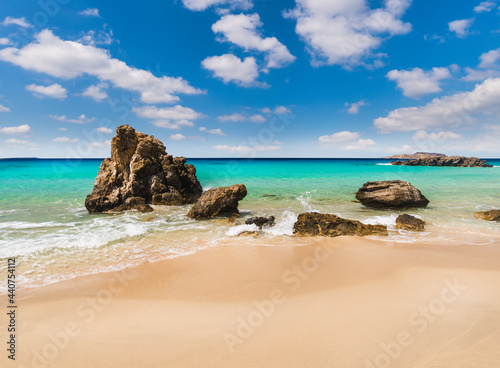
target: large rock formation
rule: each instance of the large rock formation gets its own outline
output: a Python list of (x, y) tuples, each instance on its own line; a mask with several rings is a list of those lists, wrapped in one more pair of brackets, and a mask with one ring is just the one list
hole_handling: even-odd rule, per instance
[(382, 159), (415, 159), (419, 158), (436, 157), (446, 157), (446, 155), (445, 154), (437, 153), (421, 152), (417, 152), (413, 154), (400, 154), (388, 157), (382, 157)]
[(419, 208), (426, 207), (429, 202), (419, 190), (407, 182), (398, 180), (388, 181), (367, 182), (358, 191), (355, 198), (367, 207), (400, 209), (416, 207)]
[(330, 237), (343, 236), (347, 236), (388, 235), (386, 226), (382, 225), (366, 225), (358, 221), (352, 220), (344, 219), (332, 214), (312, 213), (303, 213), (298, 216), (297, 222), (294, 225), (294, 234), (298, 236), (326, 236)]
[(104, 212), (112, 210), (126, 210), (130, 209), (147, 210), (152, 209), (146, 204), (178, 205), (193, 203), (201, 196), (202, 188), (196, 177), (196, 168), (192, 165), (187, 163), (184, 157), (173, 157), (167, 154), (164, 146), (161, 141), (154, 137), (136, 131), (128, 125), (123, 125), (117, 128), (116, 134), (111, 143), (111, 158), (106, 158), (102, 163), (96, 178), (92, 192), (86, 199), (85, 206), (90, 213)]
[(233, 216), (239, 214), (238, 207), (238, 202), (244, 198), (247, 194), (247, 190), (244, 184), (238, 184), (226, 187), (221, 187), (210, 189), (202, 194), (202, 195), (188, 213), (188, 217), (195, 219), (207, 218), (222, 215)]
[(500, 221), (500, 210), (491, 210), (489, 211), (482, 211), (474, 213), (475, 217), (477, 217), (477, 218), (489, 221)]
[(424, 229), (425, 221), (408, 214), (402, 214), (404, 215), (399, 215), (396, 220), (396, 228), (399, 229), (411, 231), (424, 231)]
[(409, 161), (394, 161), (390, 163), (393, 165), (416, 166), (436, 166), (459, 167), (494, 167), (483, 160), (475, 157), (453, 156), (448, 157), (429, 157), (407, 160)]

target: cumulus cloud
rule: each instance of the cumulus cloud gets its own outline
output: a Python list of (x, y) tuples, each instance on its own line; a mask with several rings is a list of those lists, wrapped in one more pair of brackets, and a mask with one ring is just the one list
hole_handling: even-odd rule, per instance
[(258, 13), (253, 14), (229, 14), (224, 16), (211, 27), (214, 33), (222, 35), (219, 40), (230, 42), (239, 46), (248, 51), (258, 51), (265, 54), (266, 65), (264, 70), (271, 68), (281, 68), (289, 64), (295, 60), (294, 56), (290, 54), (289, 50), (275, 37), (261, 37), (259, 29), (263, 26)]
[(112, 134), (113, 132), (113, 130), (109, 128), (104, 127), (100, 127), (96, 129), (97, 131), (102, 133), (105, 134)]
[(474, 12), (479, 13), (485, 12), (489, 12), (494, 8), (496, 7), (496, 3), (492, 1), (484, 1), (475, 7), (474, 8)]
[(0, 104), (0, 112), (9, 112), (11, 111), (9, 107), (4, 106)]
[(245, 145), (235, 146), (221, 145), (217, 145), (212, 147), (214, 150), (225, 151), (232, 153), (246, 154), (250, 154), (254, 152), (263, 152), (281, 150), (281, 145), (265, 145), (249, 146)]
[(6, 127), (0, 128), (0, 133), (9, 134), (27, 134), (31, 132), (31, 128), (29, 125), (25, 124), (23, 125), (11, 127)]
[(7, 26), (12, 25), (16, 25), (21, 27), (26, 28), (32, 27), (32, 25), (27, 21), (25, 17), (17, 18), (12, 17), (8, 16), (9, 17), (6, 17), (2, 23), (2, 25)]
[(238, 113), (232, 113), (234, 114), (218, 116), (217, 119), (222, 122), (239, 122), (250, 121), (256, 123), (262, 123), (266, 121), (265, 117), (259, 114), (255, 114), (250, 116), (246, 116), (242, 114)]
[(381, 8), (371, 9), (367, 0), (296, 0), (296, 8), (284, 13), (286, 17), (296, 19), (296, 33), (304, 40), (313, 59), (313, 65), (342, 65), (349, 67), (356, 65), (368, 65), (366, 60), (375, 59), (373, 65), (377, 66), (381, 65), (380, 59), (381, 55), (374, 53), (385, 38), (396, 35), (406, 34), (412, 30), (411, 24), (403, 22), (401, 18), (411, 4), (412, 0), (385, 0)]
[(10, 139), (5, 140), (5, 143), (15, 149), (33, 149), (37, 147), (37, 145), (29, 141), (25, 140), (20, 140), (12, 138)]
[(63, 99), (67, 98), (67, 90), (59, 84), (55, 83), (48, 86), (37, 85), (33, 84), (26, 86), (26, 90), (30, 91), (35, 95), (39, 97), (44, 96), (52, 98)]
[(135, 107), (131, 110), (139, 116), (145, 118), (163, 120), (161, 119), (174, 120), (194, 120), (202, 117), (202, 114), (197, 112), (191, 108), (185, 107), (178, 105), (171, 107), (159, 108), (155, 106), (151, 106)]
[(78, 138), (75, 138), (71, 139), (67, 137), (63, 136), (64, 137), (58, 137), (52, 140), (53, 142), (58, 143), (76, 143), (80, 141)]
[(87, 9), (80, 11), (79, 14), (84, 16), (93, 17), (100, 17), (99, 10), (96, 8), (87, 8)]
[(69, 118), (65, 116), (67, 115), (49, 115), (49, 117), (53, 119), (58, 121), (70, 123), (81, 124), (89, 123), (95, 121), (95, 118), (87, 118), (85, 114), (81, 114), (78, 118)]
[(208, 57), (202, 61), (202, 67), (212, 72), (214, 76), (222, 79), (225, 84), (232, 82), (240, 86), (247, 87), (259, 86), (264, 88), (265, 84), (256, 81), (259, 75), (257, 63), (254, 57), (247, 57), (243, 60), (231, 54), (223, 54), (225, 55)]
[(430, 103), (417, 107), (410, 107), (400, 108), (392, 111), (385, 117), (378, 118), (374, 121), (374, 125), (383, 133), (387, 133), (395, 131), (414, 131), (448, 127), (459, 127), (465, 124), (476, 123), (476, 116), (482, 114), (496, 117), (500, 116), (500, 106), (497, 101), (500, 101), (500, 78), (491, 78), (486, 80), (482, 84), (477, 84), (473, 90), (468, 92), (462, 92), (449, 96), (434, 99)]
[(4, 37), (1, 37), (0, 40), (0, 45), (9, 45), (11, 43), (9, 39)]
[(88, 75), (96, 77), (103, 82), (108, 82), (116, 87), (139, 93), (142, 101), (146, 103), (171, 103), (179, 100), (178, 94), (199, 94), (204, 92), (191, 86), (188, 82), (179, 77), (155, 77), (151, 72), (129, 66), (122, 61), (112, 58), (107, 50), (73, 41), (65, 41), (54, 35), (51, 31), (46, 29), (35, 35), (35, 41), (21, 48), (9, 47), (0, 50), (0, 60), (12, 63), (25, 69), (47, 74), (55, 77), (67, 79), (74, 79), (83, 75)]
[(100, 102), (109, 97), (107, 93), (103, 90), (109, 87), (107, 83), (101, 83), (97, 85), (92, 85), (88, 87), (83, 91), (81, 95), (83, 96), (92, 98), (95, 102)]
[(169, 120), (157, 120), (152, 123), (155, 126), (168, 129), (177, 130), (181, 129), (181, 127), (193, 127), (194, 123), (191, 121), (184, 119), (180, 119), (178, 120), (174, 120), (174, 122), (173, 122)]
[(358, 114), (359, 112), (360, 107), (365, 106), (366, 104), (364, 100), (363, 100), (353, 103), (350, 104), (346, 102), (345, 105), (346, 108), (348, 113), (351, 114)]
[(465, 38), (469, 33), (469, 29), (472, 25), (475, 19), (476, 18), (472, 18), (468, 19), (456, 20), (448, 23), (449, 29), (451, 31), (455, 33), (457, 37), (461, 38)]
[(291, 114), (292, 112), (290, 109), (284, 106), (278, 106), (274, 108), (274, 110), (268, 107), (261, 108), (260, 110), (262, 113), (269, 114), (276, 114), (280, 115), (287, 114)]
[(376, 142), (371, 139), (360, 139), (352, 143), (348, 144), (342, 149), (346, 150), (358, 150), (365, 149), (372, 146), (376, 145)]
[(433, 132), (429, 133), (423, 130), (421, 130), (416, 132), (413, 136), (413, 140), (421, 141), (425, 140), (430, 141), (454, 140), (463, 138), (462, 136), (458, 134), (453, 132), (445, 131)]
[(412, 98), (418, 98), (427, 94), (440, 92), (441, 90), (439, 83), (441, 80), (451, 78), (450, 72), (448, 68), (436, 68), (436, 67), (429, 71), (425, 71), (419, 68), (415, 68), (411, 70), (392, 70), (387, 73), (387, 77), (388, 79), (397, 83), (397, 87), (403, 90), (403, 95)]
[(360, 137), (359, 133), (355, 132), (346, 131), (342, 131), (329, 135), (319, 136), (319, 143), (334, 144), (344, 143), (347, 142), (352, 141), (359, 138)]
[(500, 76), (500, 68), (498, 62), (500, 59), (500, 49), (496, 49), (483, 53), (480, 57), (480, 62), (477, 69), (471, 68), (465, 68), (467, 74), (463, 79), (467, 81), (482, 81), (488, 78)]
[(168, 138), (171, 140), (180, 141), (187, 139), (186, 138), (184, 135), (180, 134), (174, 134), (176, 135), (172, 135)]
[(200, 131), (208, 133), (213, 135), (226, 136), (226, 134), (224, 134), (220, 128), (216, 129), (208, 129), (205, 127), (200, 127), (199, 129)]
[(186, 8), (193, 11), (202, 11), (212, 6), (228, 6), (233, 9), (247, 10), (252, 8), (253, 4), (252, 0), (181, 0)]

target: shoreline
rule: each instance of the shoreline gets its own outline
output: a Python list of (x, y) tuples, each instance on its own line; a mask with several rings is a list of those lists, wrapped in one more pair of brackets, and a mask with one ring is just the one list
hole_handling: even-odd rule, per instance
[[(281, 367), (324, 366), (377, 367), (389, 358), (391, 367), (451, 366), (470, 361), (485, 367), (499, 360), (497, 345), (500, 327), (500, 292), (496, 286), (500, 279), (500, 244), (438, 246), (415, 244), (402, 244), (352, 237), (333, 238), (300, 238), (305, 244), (298, 246), (274, 246), (242, 244), (236, 239), (223, 245), (200, 250), (195, 253), (113, 272), (89, 275), (44, 286), (18, 291), (17, 300), (23, 311), (19, 318), (19, 360), (15, 363), (31, 367), (38, 357), (49, 367), (82, 367), (95, 366), (118, 367)], [(420, 308), (427, 308), (430, 319), (420, 314)], [(390, 356), (383, 346), (393, 348), (394, 357)]]

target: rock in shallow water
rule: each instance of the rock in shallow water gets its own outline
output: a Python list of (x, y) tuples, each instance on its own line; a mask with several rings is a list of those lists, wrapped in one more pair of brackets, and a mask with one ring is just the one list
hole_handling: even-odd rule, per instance
[(490, 164), (489, 164), (484, 160), (475, 157), (455, 156), (448, 157), (428, 157), (413, 159), (406, 161), (394, 161), (390, 163), (393, 165), (416, 166), (435, 166), (458, 167), (494, 167)]
[(411, 231), (424, 231), (424, 229), (425, 221), (419, 219), (414, 216), (406, 214), (402, 214), (404, 215), (399, 215), (396, 220), (396, 228), (399, 229)]
[(298, 236), (326, 236), (330, 237), (343, 236), (347, 236), (388, 235), (386, 226), (382, 225), (366, 225), (358, 221), (352, 220), (344, 219), (332, 214), (312, 213), (303, 213), (298, 216), (297, 222), (294, 225), (294, 234)]
[(244, 198), (247, 194), (247, 190), (244, 184), (237, 184), (233, 186), (213, 188), (203, 193), (202, 195), (188, 213), (188, 217), (195, 219), (207, 218), (222, 215), (233, 216), (239, 214), (238, 207), (238, 202)]
[(249, 225), (254, 224), (260, 228), (261, 230), (263, 226), (267, 226), (270, 227), (275, 225), (275, 219), (274, 215), (269, 217), (256, 217), (250, 218), (245, 221), (245, 224)]
[(429, 202), (419, 190), (407, 182), (398, 180), (388, 181), (367, 182), (358, 191), (355, 198), (367, 207), (401, 209), (414, 207), (419, 208), (426, 207)]
[[(111, 157), (104, 160), (101, 165), (91, 194), (86, 197), (85, 206), (90, 213), (135, 209), (149, 211), (150, 207), (146, 204), (177, 205), (195, 202), (200, 196), (202, 192), (201, 186), (196, 177), (196, 170), (193, 165), (185, 164), (186, 160), (184, 157), (173, 157), (167, 154), (164, 146), (161, 141), (154, 137), (137, 132), (128, 125), (123, 125), (117, 128), (116, 135), (112, 140), (111, 147)], [(143, 198), (143, 202), (132, 198)]]
[(482, 211), (474, 213), (475, 217), (476, 217), (483, 220), (492, 221), (500, 221), (500, 210), (491, 210), (489, 211)]

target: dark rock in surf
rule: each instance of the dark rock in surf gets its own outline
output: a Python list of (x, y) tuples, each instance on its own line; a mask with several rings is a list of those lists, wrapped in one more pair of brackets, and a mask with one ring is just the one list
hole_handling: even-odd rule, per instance
[(419, 190), (407, 182), (398, 180), (388, 181), (367, 182), (360, 188), (356, 194), (356, 199), (360, 201), (364, 206), (378, 208), (402, 209), (407, 208), (422, 208), (427, 206), (429, 202)]
[(424, 231), (424, 229), (425, 221), (408, 214), (402, 214), (404, 215), (399, 215), (396, 220), (396, 228), (399, 229), (411, 231)]
[(258, 229), (262, 229), (265, 225), (266, 226), (270, 227), (275, 225), (275, 219), (274, 215), (269, 217), (256, 217), (250, 218), (245, 221), (245, 224), (249, 225), (254, 224), (260, 228)]
[(244, 184), (231, 185), (233, 186), (213, 188), (203, 193), (202, 195), (188, 213), (188, 217), (195, 219), (199, 219), (213, 217), (223, 215), (230, 217), (239, 214), (238, 207), (238, 202), (244, 198), (247, 194), (247, 190)]

